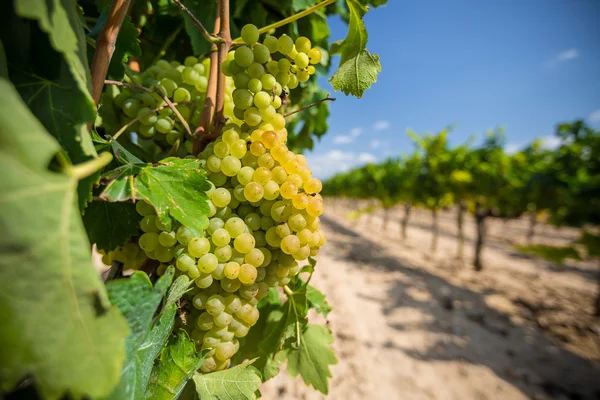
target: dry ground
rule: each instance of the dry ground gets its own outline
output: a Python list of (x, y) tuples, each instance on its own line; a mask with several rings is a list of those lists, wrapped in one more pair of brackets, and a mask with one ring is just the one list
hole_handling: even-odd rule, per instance
[[(440, 217), (441, 232), (437, 252), (430, 251), (429, 215), (423, 212), (414, 214), (408, 230), (408, 239), (403, 243), (398, 232), (402, 209), (393, 212), (385, 230), (383, 212), (377, 212), (352, 221), (346, 218), (347, 213), (363, 205), (339, 200), (328, 200), (328, 210), (322, 219), (329, 241), (318, 257), (318, 268), (312, 283), (326, 294), (334, 309), (327, 321), (336, 339), (334, 346), (340, 362), (332, 369), (329, 399), (340, 400), (365, 399), (600, 399), (600, 321), (592, 317), (592, 302), (597, 290), (597, 266), (591, 263), (571, 262), (558, 266), (519, 254), (512, 246), (524, 242), (528, 221), (491, 221), (489, 242), (484, 252), (485, 269), (475, 273), (469, 263), (456, 260), (455, 211), (444, 212)], [(283, 373), (261, 388), (264, 399), (321, 399), (322, 395)], [(577, 237), (577, 231), (543, 226), (538, 229), (537, 243), (564, 244)], [(472, 258), (474, 236), (473, 221), (467, 220), (466, 258)]]

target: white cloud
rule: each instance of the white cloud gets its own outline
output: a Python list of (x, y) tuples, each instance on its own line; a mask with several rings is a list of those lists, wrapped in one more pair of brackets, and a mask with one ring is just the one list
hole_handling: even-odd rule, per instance
[(378, 120), (380, 121), (376, 121), (373, 125), (373, 130), (378, 131), (380, 131), (385, 130), (390, 128), (391, 124), (389, 121), (385, 120)]
[(547, 67), (551, 67), (556, 65), (557, 64), (568, 61), (573, 60), (579, 57), (580, 54), (578, 49), (576, 48), (572, 48), (563, 51), (559, 53), (549, 61), (546, 64)]
[(542, 148), (548, 150), (553, 150), (557, 148), (561, 145), (562, 141), (560, 137), (556, 136), (544, 136), (540, 138), (542, 142), (541, 145)]
[(333, 143), (338, 144), (349, 144), (353, 142), (362, 132), (362, 128), (358, 127), (356, 127), (350, 130), (350, 134), (346, 135), (337, 135), (332, 138)]
[(358, 153), (342, 151), (342, 150), (335, 149), (325, 153), (313, 154), (309, 154), (306, 156), (309, 164), (315, 176), (324, 179), (328, 178), (338, 173), (347, 171), (354, 167), (364, 164), (376, 161), (376, 157), (372, 154), (367, 152)]
[(379, 148), (382, 144), (380, 140), (375, 139), (370, 142), (370, 147), (374, 149), (375, 149)]
[(505, 147), (505, 152), (508, 154), (513, 154), (517, 153), (521, 148), (521, 145), (514, 143), (508, 143)]
[(571, 48), (573, 49), (569, 49), (562, 52), (557, 55), (556, 60), (561, 61), (566, 61), (574, 59), (578, 57), (579, 55), (579, 50), (575, 48)]
[(353, 142), (354, 140), (355, 139), (351, 136), (347, 135), (337, 135), (332, 137), (334, 138), (332, 139), (333, 143), (338, 144), (348, 144)]
[(600, 109), (596, 109), (598, 110), (593, 111), (588, 117), (589, 122), (596, 123), (600, 123)]

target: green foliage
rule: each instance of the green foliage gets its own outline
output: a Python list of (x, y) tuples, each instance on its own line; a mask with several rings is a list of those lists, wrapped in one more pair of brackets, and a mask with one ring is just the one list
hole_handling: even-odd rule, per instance
[(119, 279), (108, 283), (107, 288), (111, 302), (118, 307), (127, 319), (131, 333), (125, 342), (126, 348), (126, 357), (120, 382), (110, 395), (109, 399), (137, 399), (142, 398), (148, 384), (154, 361), (167, 339), (173, 327), (174, 316), (174, 309), (164, 317), (154, 323), (153, 318), (173, 279), (174, 268), (170, 267), (162, 278), (153, 286), (146, 274), (142, 272), (135, 272), (131, 277)]
[(138, 234), (141, 217), (135, 210), (135, 205), (131, 203), (114, 203), (97, 201), (89, 204), (85, 214), (83, 220), (90, 242), (96, 244), (97, 248), (106, 252), (113, 250), (120, 246), (133, 236)]
[(326, 300), (324, 294), (312, 286), (308, 285), (307, 288), (307, 292), (306, 296), (310, 306), (320, 313), (325, 317), (331, 312), (332, 308)]
[(175, 338), (170, 340), (167, 346), (163, 348), (160, 356), (153, 370), (145, 395), (145, 399), (168, 400), (177, 398), (184, 388), (189, 379), (191, 379), (195, 372), (201, 365), (205, 357), (209, 350), (205, 350), (200, 354), (196, 353), (195, 344), (184, 330), (180, 330)]
[[(66, 151), (73, 164), (83, 162), (97, 156), (86, 126), (95, 118), (95, 106), (88, 90), (90, 82), (85, 49), (86, 44), (75, 0), (61, 1), (55, 0), (48, 2), (41, 0), (28, 1), (20, 0), (14, 2), (14, 9), (3, 15), (5, 22), (0, 25), (0, 37), (5, 45), (10, 77), (30, 109), (45, 127), (47, 131), (55, 137)], [(79, 205), (82, 212), (91, 197), (92, 185), (97, 177), (93, 175), (79, 182)]]
[[(116, 308), (110, 305), (105, 289), (91, 262), (91, 254), (77, 205), (77, 179), (72, 175), (48, 170), (48, 165), (60, 148), (57, 142), (48, 134), (23, 103), (15, 89), (4, 79), (0, 77), (0, 89), (4, 95), (0, 98), (0, 161), (5, 174), (0, 202), (3, 208), (2, 223), (4, 230), (0, 243), (3, 253), (0, 262), (0, 317), (4, 322), (0, 328), (0, 346), (3, 350), (3, 361), (0, 367), (0, 384), (3, 390), (10, 390), (26, 375), (33, 377), (40, 391), (48, 398), (58, 398), (67, 392), (74, 396), (106, 396), (117, 382), (125, 354), (124, 338), (129, 334), (125, 321)], [(71, 166), (64, 164), (67, 171), (73, 170)]]
[(193, 379), (196, 386), (196, 390), (197, 394), (200, 399), (208, 399), (223, 400), (227, 399), (252, 400), (257, 398), (256, 393), (261, 383), (261, 374), (251, 365), (253, 361), (248, 361), (229, 369), (208, 374), (194, 374)]
[(361, 4), (356, 0), (347, 0), (347, 4), (349, 9), (349, 29), (347, 37), (341, 42), (335, 43), (332, 47), (332, 53), (338, 53), (341, 55), (339, 68), (330, 79), (334, 89), (343, 91), (346, 95), (351, 94), (359, 98), (363, 95), (364, 91), (372, 85), (377, 79), (377, 75), (381, 70), (379, 58), (376, 54), (370, 54), (366, 48), (368, 38), (368, 34), (364, 25), (363, 18), (369, 8)]
[(523, 253), (533, 255), (539, 257), (557, 264), (563, 264), (566, 259), (571, 259), (579, 261), (582, 259), (577, 250), (571, 246), (563, 246), (537, 245), (530, 246), (518, 246), (518, 250)]

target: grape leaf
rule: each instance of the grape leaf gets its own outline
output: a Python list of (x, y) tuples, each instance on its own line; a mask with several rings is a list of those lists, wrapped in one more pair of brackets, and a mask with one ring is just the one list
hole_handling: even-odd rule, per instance
[(121, 124), (119, 116), (119, 111), (117, 107), (114, 103), (114, 99), (120, 92), (116, 85), (106, 85), (104, 91), (101, 96), (100, 103), (97, 116), (95, 121), (95, 125), (97, 128), (101, 126), (103, 127), (106, 135), (113, 135), (121, 128)]
[(288, 371), (293, 378), (300, 374), (307, 385), (311, 385), (316, 389), (327, 395), (328, 391), (328, 379), (332, 376), (328, 366), (337, 363), (337, 358), (329, 346), (334, 340), (329, 329), (321, 325), (309, 324), (300, 336), (300, 344), (297, 349), (291, 348), (286, 350), (287, 367)]
[(184, 274), (179, 276), (171, 286), (163, 307), (163, 311), (172, 307), (185, 293), (189, 291), (190, 287), (194, 281), (189, 279), (187, 275)]
[[(192, 13), (203, 25), (208, 31), (212, 33), (216, 14), (216, 2), (199, 0), (188, 0), (183, 2)], [(208, 52), (210, 49), (211, 44), (209, 43), (189, 17), (184, 15), (185, 29), (190, 38), (194, 55), (202, 55)]]
[(367, 50), (363, 50), (359, 55), (343, 64), (339, 68), (329, 80), (336, 91), (340, 90), (347, 95), (351, 94), (359, 98), (361, 98), (365, 90), (370, 87), (372, 83), (376, 82), (378, 73), (382, 71), (378, 55), (369, 53)]
[[(138, 38), (139, 32), (137, 28), (132, 24), (130, 16), (126, 16), (120, 29), (107, 73), (108, 76), (116, 80), (122, 80), (125, 74), (125, 68), (124, 64), (128, 61), (129, 57), (134, 57), (141, 56), (140, 42)], [(94, 26), (88, 36), (92, 38), (97, 39), (106, 21), (110, 7), (103, 9)]]
[(140, 357), (139, 349), (147, 347), (145, 341), (152, 328), (152, 319), (174, 276), (174, 267), (169, 267), (164, 276), (159, 279), (154, 287), (146, 274), (138, 271), (129, 277), (111, 281), (107, 285), (107, 289), (111, 302), (119, 308), (128, 321), (131, 333), (125, 342), (127, 355), (123, 368), (119, 385), (114, 389), (109, 398), (114, 399), (136, 399), (142, 396), (146, 387), (154, 359), (158, 353), (149, 356), (145, 353), (146, 357)]
[(8, 79), (9, 77), (8, 73), (8, 69), (6, 55), (4, 49), (4, 47), (1, 40), (0, 41), (0, 77), (2, 77)]
[[(90, 80), (85, 49), (86, 44), (75, 0), (16, 0), (14, 4), (14, 12), (21, 17), (36, 20), (37, 24), (23, 20), (13, 15), (8, 16), (9, 22), (3, 25), (2, 35), (10, 36), (10, 41), (5, 41), (7, 56), (11, 61), (9, 68), (12, 80), (29, 107), (50, 133), (55, 136), (73, 163), (81, 163), (97, 156), (86, 125), (95, 119), (95, 105), (88, 90)], [(80, 181), (78, 187), (80, 209), (82, 213), (91, 197), (92, 186), (100, 175), (96, 173)]]
[(312, 6), (316, 4), (316, 0), (292, 0), (292, 11), (295, 12), (301, 11)]
[(109, 251), (121, 246), (130, 238), (139, 234), (139, 222), (142, 218), (137, 212), (133, 203), (113, 203), (102, 201), (94, 201), (88, 205), (83, 220), (85, 226), (91, 243), (96, 245), (99, 250)]
[(232, 368), (221, 371), (205, 374), (196, 373), (193, 378), (199, 399), (216, 399), (214, 400), (228, 399), (245, 400), (256, 399), (256, 392), (261, 384), (261, 377), (259, 372), (251, 365), (253, 361), (248, 361)]
[(160, 356), (152, 371), (149, 384), (145, 393), (146, 399), (167, 400), (175, 399), (179, 396), (188, 380), (191, 379), (197, 369), (199, 369), (208, 351), (207, 349), (200, 354), (196, 353), (195, 344), (184, 330), (179, 330), (176, 339), (171, 341), (162, 351)]
[(199, 231), (204, 231), (208, 225), (207, 215), (209, 211), (205, 190), (210, 188), (203, 171), (200, 167), (198, 160), (192, 159), (167, 158), (163, 160), (156, 166), (151, 166), (143, 168), (135, 179), (134, 184), (136, 197), (145, 200), (154, 206), (158, 216), (163, 222), (168, 223), (169, 215), (184, 225)]
[(0, 320), (11, 322), (0, 324), (0, 347), (3, 353), (3, 360), (0, 366), (0, 384), (3, 390), (9, 390), (26, 375), (32, 376), (44, 397), (51, 399), (59, 398), (68, 391), (72, 397), (107, 395), (117, 383), (125, 354), (124, 340), (128, 333), (127, 323), (116, 308), (111, 306), (103, 284), (91, 263), (91, 253), (78, 210), (76, 194), (77, 180), (64, 174), (49, 171), (47, 167), (51, 159), (59, 150), (59, 145), (44, 129), (27, 108), (12, 85), (0, 77), (0, 166), (4, 172), (3, 185), (0, 201), (3, 211), (0, 222), (3, 232), (0, 241), (3, 254), (0, 260)]
[(327, 316), (332, 309), (332, 308), (327, 302), (324, 294), (312, 286), (307, 284), (307, 292), (306, 294), (309, 305), (314, 308), (317, 312), (321, 313), (324, 317), (328, 317)]
[(342, 42), (335, 42), (331, 47), (331, 54), (341, 54), (340, 63), (338, 69), (329, 80), (336, 91), (340, 90), (347, 95), (351, 94), (359, 98), (370, 85), (377, 80), (377, 74), (382, 71), (378, 55), (369, 53), (366, 49), (368, 38), (368, 34), (364, 25), (363, 18), (368, 10), (367, 6), (363, 5), (356, 0), (347, 0), (347, 4), (349, 9), (349, 28), (347, 36)]

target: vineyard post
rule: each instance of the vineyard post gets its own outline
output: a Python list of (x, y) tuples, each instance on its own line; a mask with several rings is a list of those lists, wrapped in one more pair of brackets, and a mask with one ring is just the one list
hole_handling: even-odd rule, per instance
[(486, 214), (483, 207), (479, 201), (477, 201), (476, 206), (475, 214), (477, 234), (475, 249), (474, 263), (475, 271), (480, 271), (483, 269), (482, 258), (482, 251), (484, 243), (485, 229), (486, 231), (485, 222)]
[(460, 200), (458, 207), (457, 221), (458, 227), (458, 254), (457, 256), (459, 260), (463, 260), (464, 254), (464, 244), (465, 240), (464, 233), (464, 216), (466, 208), (465, 200)]
[(412, 207), (409, 201), (404, 204), (404, 214), (401, 223), (401, 228), (402, 240), (406, 240), (407, 238), (407, 227)]

